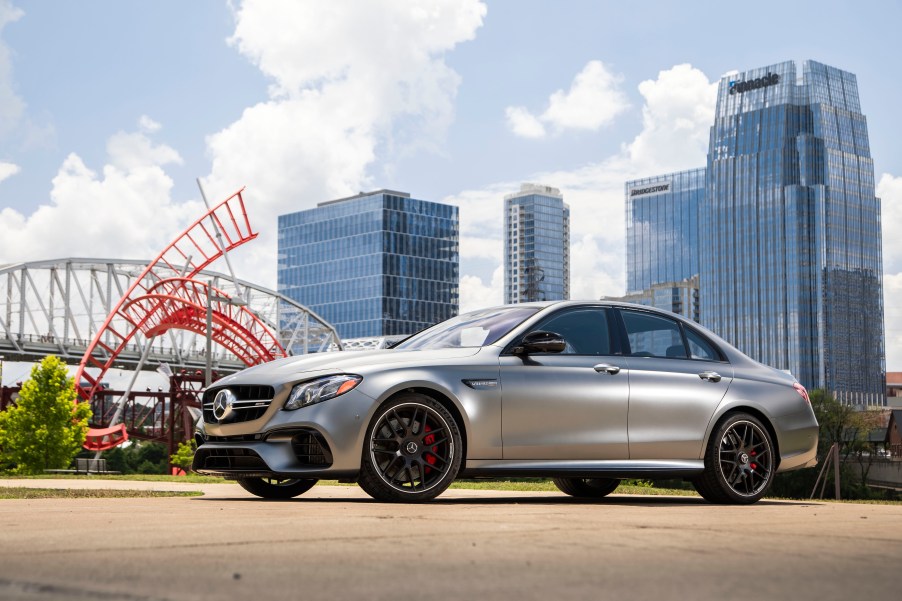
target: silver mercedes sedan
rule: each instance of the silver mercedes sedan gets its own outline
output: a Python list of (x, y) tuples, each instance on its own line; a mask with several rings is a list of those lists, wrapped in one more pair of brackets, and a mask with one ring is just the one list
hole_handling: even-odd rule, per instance
[(203, 420), (196, 434), (195, 471), (234, 479), (249, 492), (264, 498), (292, 498), (310, 489), (320, 478), (354, 481), (377, 500), (409, 502), (433, 500), (456, 478), (548, 477), (564, 494), (595, 499), (613, 492), (624, 478), (679, 478), (691, 481), (702, 496), (713, 503), (752, 504), (766, 494), (776, 473), (815, 465), (819, 429), (805, 388), (787, 373), (757, 363), (709, 331), (674, 314), (636, 305), (600, 301), (535, 303), (495, 307), (460, 315), (416, 334), (389, 350), (327, 353), (276, 360), (221, 379), (204, 393)]

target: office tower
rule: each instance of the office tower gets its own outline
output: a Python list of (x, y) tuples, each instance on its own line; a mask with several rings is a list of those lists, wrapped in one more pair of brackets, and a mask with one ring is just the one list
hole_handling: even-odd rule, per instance
[(701, 168), (659, 176), (630, 181), (626, 183), (627, 294), (640, 293), (658, 284), (680, 282), (698, 274), (698, 206), (705, 195), (705, 169)]
[(569, 208), (558, 189), (547, 186), (532, 184), (522, 184), (519, 192), (505, 196), (505, 225), (504, 229), (505, 251), (505, 303), (569, 299), (569, 284), (570, 268), (569, 264), (570, 242)]
[(457, 207), (412, 198), (406, 193), (387, 190), (380, 190), (322, 203), (315, 208), (280, 216), (278, 223), (278, 291), (312, 309), (336, 327), (341, 338), (379, 337), (410, 334), (457, 314), (459, 303), (459, 227)]
[(707, 175), (707, 195), (701, 206), (699, 224), (702, 321), (761, 362), (792, 371), (807, 387), (822, 387), (834, 392), (841, 401), (854, 405), (883, 404), (884, 384), (881, 221), (879, 200), (875, 196), (874, 169), (869, 147), (866, 120), (860, 109), (856, 75), (812, 61), (803, 62), (799, 74), (795, 63), (790, 61), (722, 78), (719, 85), (715, 121), (711, 131)]
[[(643, 209), (639, 201), (656, 197), (672, 206), (677, 173), (628, 183), (626, 189), (649, 189), (627, 206), (627, 283), (631, 293), (676, 281), (677, 265), (685, 265), (675, 240), (682, 239), (690, 250), (689, 264), (697, 256), (700, 321), (758, 361), (793, 373), (808, 388), (825, 388), (846, 404), (862, 406), (885, 404), (880, 200), (875, 197), (874, 170), (869, 147), (866, 119), (861, 111), (855, 75), (810, 60), (798, 65), (790, 61), (726, 76), (720, 81), (706, 169), (691, 173), (704, 173), (704, 194), (698, 192), (697, 235), (693, 235), (690, 220), (655, 217), (655, 207)], [(671, 187), (658, 191), (654, 183)]]

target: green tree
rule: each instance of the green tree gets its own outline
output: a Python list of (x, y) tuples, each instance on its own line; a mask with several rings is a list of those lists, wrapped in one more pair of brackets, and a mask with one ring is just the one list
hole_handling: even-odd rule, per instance
[(166, 474), (168, 470), (168, 451), (167, 446), (161, 443), (145, 441), (135, 445), (137, 447), (135, 461), (137, 465), (136, 472), (140, 474)]
[(88, 429), (87, 424), (92, 412), (88, 403), (76, 403), (76, 392), (73, 378), (69, 377), (64, 363), (57, 357), (51, 355), (46, 357), (32, 369), (31, 376), (22, 386), (15, 406), (0, 414), (0, 463), (14, 466), (14, 472), (25, 474), (40, 473), (47, 469), (58, 469), (67, 468), (84, 443)]
[(187, 472), (190, 471), (196, 449), (196, 442), (192, 439), (188, 441), (180, 443), (176, 453), (171, 456), (171, 463)]

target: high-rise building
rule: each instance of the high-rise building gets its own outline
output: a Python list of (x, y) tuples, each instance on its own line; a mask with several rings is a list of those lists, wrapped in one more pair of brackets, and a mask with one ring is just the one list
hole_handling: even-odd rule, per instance
[(570, 239), (569, 208), (558, 189), (547, 186), (532, 184), (522, 184), (520, 191), (505, 196), (505, 226), (504, 230), (505, 250), (505, 303), (515, 303), (550, 300), (569, 300), (570, 259)]
[(280, 216), (278, 222), (278, 291), (312, 309), (335, 326), (341, 338), (377, 337), (410, 334), (457, 314), (459, 305), (459, 224), (457, 207), (411, 198), (408, 193), (380, 190), (322, 203), (315, 208)]
[[(667, 219), (646, 218), (636, 202), (628, 202), (627, 285), (641, 290), (676, 280), (670, 273), (685, 262), (676, 259), (675, 239), (687, 241), (690, 254), (698, 258), (700, 321), (760, 362), (790, 371), (808, 388), (826, 388), (845, 403), (858, 406), (884, 404), (884, 357), (880, 202), (875, 195), (873, 160), (870, 155), (866, 120), (861, 111), (855, 75), (809, 60), (798, 66), (790, 61), (723, 77), (719, 84), (715, 120), (711, 130), (707, 168), (696, 173), (704, 173), (704, 193), (697, 191), (697, 233), (693, 233), (691, 219), (666, 223)], [(671, 205), (676, 173), (643, 180), (642, 189), (670, 183), (670, 190), (640, 194), (640, 200), (657, 196)], [(630, 181), (627, 194), (639, 184)]]
[(698, 206), (705, 195), (705, 169), (702, 168), (626, 182), (625, 190), (626, 196), (627, 294), (641, 293), (658, 284), (680, 282), (698, 274)]

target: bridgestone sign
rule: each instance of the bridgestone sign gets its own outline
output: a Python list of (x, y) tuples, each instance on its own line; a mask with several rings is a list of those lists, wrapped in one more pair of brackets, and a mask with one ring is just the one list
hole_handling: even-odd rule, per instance
[(778, 84), (780, 80), (780, 76), (776, 74), (770, 74), (770, 73), (762, 77), (747, 81), (731, 81), (730, 83), (729, 94), (741, 94), (745, 92)]
[(634, 198), (659, 194), (670, 192), (671, 187), (671, 183), (658, 184), (629, 189), (629, 198)]

